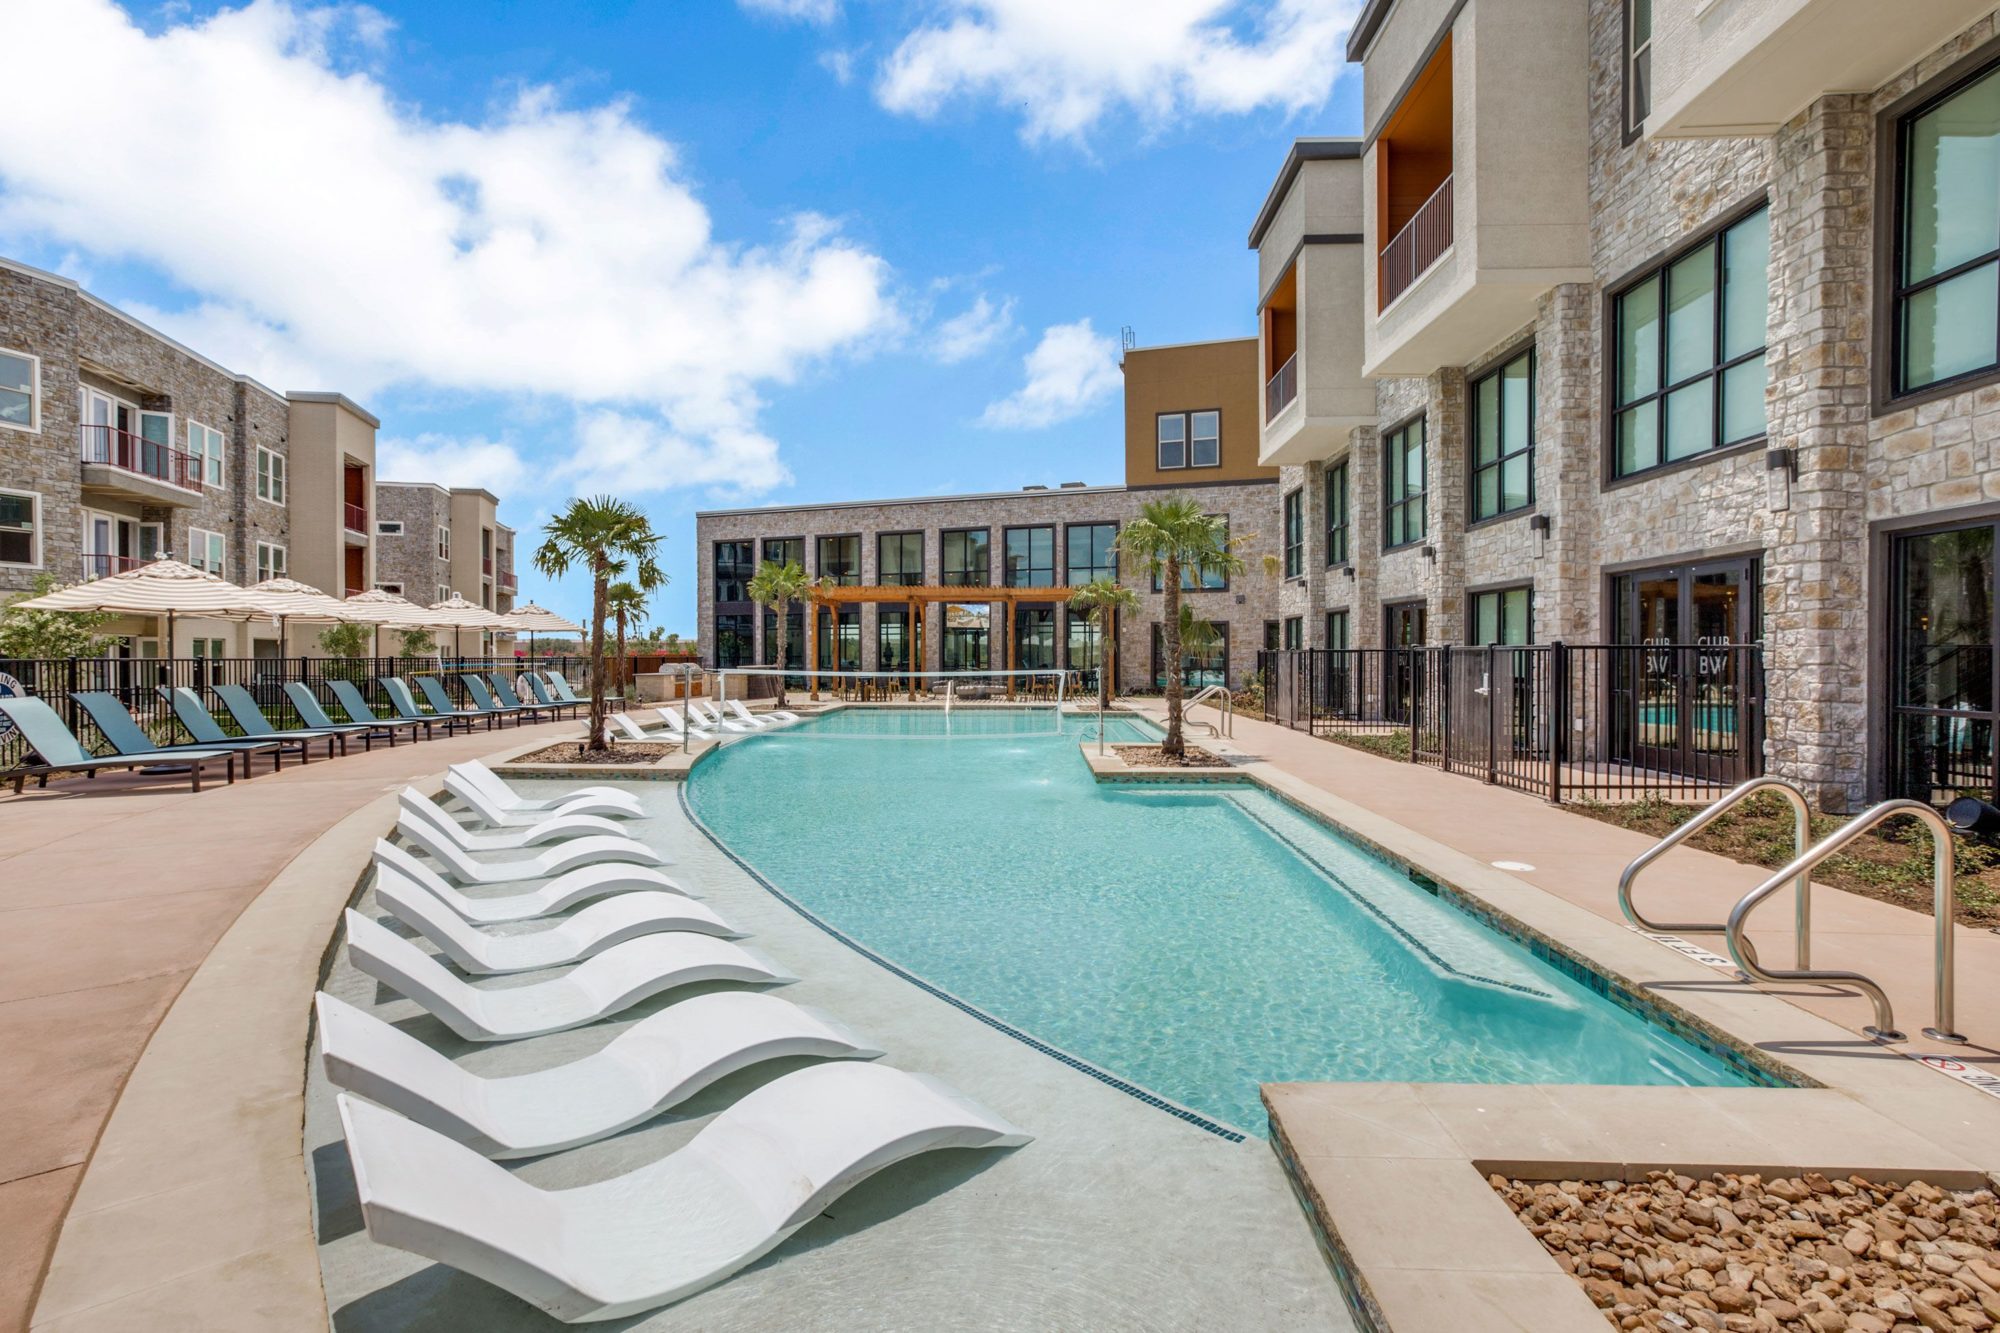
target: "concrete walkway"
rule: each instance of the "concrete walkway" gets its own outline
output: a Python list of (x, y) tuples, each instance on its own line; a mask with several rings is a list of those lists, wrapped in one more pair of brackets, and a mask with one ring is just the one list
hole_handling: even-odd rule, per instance
[(571, 721), (386, 747), (271, 773), (261, 760), (256, 778), (191, 794), (180, 782), (107, 775), (0, 799), (0, 1089), (0, 1328), (24, 1327), (61, 1221), (108, 1116), (145, 1045), (194, 970), (237, 916), (302, 849), (348, 813), (415, 777), (496, 749), (575, 736), (578, 724)]
[[(1397, 762), (1275, 725), (1238, 717), (1231, 747), (1332, 795), (1488, 865), (1505, 860), (1534, 867), (1509, 874), (1614, 923), (1623, 921), (1616, 897), (1620, 872), (1655, 840), (1549, 804), (1539, 799), (1411, 763)], [(1959, 1047), (1926, 1040), (1921, 1030), (1932, 1022), (1933, 920), (1927, 915), (1823, 886), (1813, 894), (1813, 966), (1857, 971), (1882, 983), (1894, 1003), (1898, 1026), (1912, 1038), (1896, 1050), (1943, 1054), (2000, 1074), (2000, 933), (1961, 927), (1956, 930), (1957, 1025), (1973, 1044)], [(1654, 865), (1641, 880), (1636, 899), (1653, 920), (1718, 921), (1769, 872), (1684, 846)], [(1794, 984), (1771, 992), (1856, 1033), (1872, 1018), (1870, 1004), (1859, 992)], [(1762, 906), (1751, 934), (1767, 966), (1792, 967), (1791, 896), (1785, 891)], [(1719, 935), (1693, 941), (1718, 954), (1727, 952)], [(1164, 704), (1147, 699), (1138, 710), (1163, 719)]]

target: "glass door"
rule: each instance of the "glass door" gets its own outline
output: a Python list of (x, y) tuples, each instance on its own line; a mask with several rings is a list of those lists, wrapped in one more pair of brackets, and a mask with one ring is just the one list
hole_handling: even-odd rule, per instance
[(2000, 796), (1995, 750), (1996, 528), (1991, 523), (1901, 536), (1895, 546), (1892, 571), (1890, 768), (1891, 794), (1942, 805), (1965, 793), (1993, 801)]
[(1753, 558), (1647, 570), (1617, 577), (1613, 584), (1614, 641), (1637, 650), (1614, 654), (1609, 672), (1617, 755), (1640, 767), (1720, 781), (1736, 781), (1754, 771), (1754, 745), (1761, 743), (1751, 722), (1757, 682), (1750, 680), (1748, 655), (1730, 646), (1757, 642), (1761, 635), (1758, 617), (1758, 562)]
[(1422, 703), (1423, 675), (1419, 650), (1427, 639), (1427, 605), (1421, 601), (1385, 606), (1385, 645), (1389, 651), (1385, 655), (1385, 716), (1391, 722), (1407, 722), (1410, 718), (1412, 709)]

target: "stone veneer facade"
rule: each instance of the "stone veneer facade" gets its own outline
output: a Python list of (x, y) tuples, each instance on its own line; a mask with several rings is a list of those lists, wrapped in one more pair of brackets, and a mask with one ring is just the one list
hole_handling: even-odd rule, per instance
[[(1264, 556), (1278, 554), (1278, 486), (1270, 481), (1161, 489), (1078, 487), (828, 505), (713, 511), (697, 514), (699, 637), (704, 664), (716, 666), (715, 545), (722, 541), (805, 537), (807, 573), (817, 574), (817, 536), (861, 535), (862, 584), (877, 583), (878, 534), (922, 532), (926, 584), (939, 582), (943, 530), (989, 528), (989, 555), (996, 584), (1001, 576), (1005, 527), (1055, 525), (1058, 579), (1063, 575), (1065, 525), (1130, 521), (1145, 502), (1172, 494), (1193, 496), (1213, 514), (1228, 516), (1232, 536), (1247, 538), (1240, 549), (1247, 568), (1225, 589), (1184, 594), (1198, 615), (1228, 629), (1228, 678), (1234, 688), (1245, 682), (1265, 641), (1265, 626), (1278, 618), (1278, 580), (1266, 572)], [(1164, 598), (1143, 574), (1135, 578), (1121, 569), (1121, 580), (1138, 593), (1142, 611), (1120, 625), (1116, 659), (1122, 688), (1144, 686), (1151, 668), (1151, 628), (1160, 621)], [(877, 606), (861, 607), (862, 670), (878, 669)], [(943, 618), (927, 617), (924, 668), (940, 669)], [(997, 608), (988, 656), (994, 670), (1005, 666)], [(765, 609), (752, 611), (758, 666), (764, 664)], [(1056, 629), (1059, 665), (1067, 649), (1066, 613), (1058, 606)]]
[[(1307, 572), (1279, 590), (1281, 614), (1303, 618), (1307, 646), (1325, 646), (1327, 610), (1348, 610), (1352, 647), (1380, 644), (1385, 604), (1416, 597), (1427, 603), (1431, 642), (1467, 642), (1467, 595), (1485, 587), (1531, 585), (1536, 641), (1611, 642), (1609, 577), (1620, 572), (1738, 556), (1756, 558), (1767, 681), (1766, 769), (1801, 781), (1824, 807), (1845, 810), (1882, 793), (1885, 782), (1889, 531), (1896, 525), (2000, 513), (2000, 384), (1987, 383), (1899, 408), (1872, 389), (1878, 304), (1888, 300), (1875, 249), (1889, 214), (1878, 197), (1880, 113), (1998, 37), (1990, 16), (1874, 92), (1825, 94), (1770, 137), (1624, 140), (1622, 115), (1620, 0), (1587, 0), (1592, 283), (1561, 283), (1543, 294), (1536, 319), (1466, 366), (1377, 383), (1378, 419), (1318, 463), (1284, 469), (1281, 487), (1307, 496)], [(1610, 292), (1761, 199), (1770, 205), (1767, 437), (1634, 477), (1607, 481), (1606, 336)], [(1536, 353), (1535, 502), (1528, 510), (1467, 527), (1467, 383), (1531, 341)], [(1428, 422), (1429, 548), (1382, 552), (1380, 436), (1422, 410)], [(1326, 469), (1350, 459), (1351, 575), (1325, 562), (1323, 513)], [(1794, 450), (1795, 481), (1770, 470), (1769, 450)]]
[[(437, 555), (437, 528), (450, 526), (450, 493), (442, 487), (428, 483), (377, 482), (378, 529), (377, 534), (377, 587), (387, 587), (421, 606), (440, 600), (437, 590), (451, 586), (451, 563)], [(401, 522), (401, 533), (380, 533), (379, 521)]]

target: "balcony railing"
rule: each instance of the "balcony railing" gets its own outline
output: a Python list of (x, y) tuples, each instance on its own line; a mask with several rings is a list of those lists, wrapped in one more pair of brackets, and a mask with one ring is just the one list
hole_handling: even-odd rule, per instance
[(482, 573), (487, 576), (491, 576), (494, 571), (494, 562), (492, 557), (488, 556), (482, 556)]
[(203, 488), (202, 461), (200, 457), (163, 443), (106, 425), (83, 424), (79, 427), (82, 462), (89, 464), (104, 465), (197, 492)]
[(125, 572), (151, 562), (151, 558), (147, 558), (94, 553), (85, 553), (81, 558), (83, 581), (90, 581)]
[(1434, 192), (1381, 251), (1379, 280), (1381, 305), (1387, 307), (1451, 247), (1453, 236), (1452, 179), (1448, 175)]
[(502, 571), (497, 576), (497, 583), (500, 589), (511, 593), (516, 590), (518, 585), (517, 577), (513, 572)]
[(1297, 396), (1297, 353), (1293, 354), (1267, 383), (1265, 397), (1265, 419), (1267, 423), (1276, 418)]
[(344, 526), (347, 531), (365, 535), (368, 531), (366, 510), (364, 506), (349, 503), (344, 505)]

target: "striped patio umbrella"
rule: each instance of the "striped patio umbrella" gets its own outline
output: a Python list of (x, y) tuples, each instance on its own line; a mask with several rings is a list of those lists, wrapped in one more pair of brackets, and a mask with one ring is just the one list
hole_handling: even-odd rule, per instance
[(281, 614), (262, 595), (179, 561), (162, 559), (101, 579), (74, 585), (16, 604), (25, 609), (165, 617), (167, 653), (172, 653), (174, 623), (176, 616), (243, 621)]
[(380, 656), (379, 636), (381, 629), (406, 630), (441, 628), (425, 608), (398, 595), (377, 588), (354, 594), (342, 600), (341, 604), (355, 621), (375, 626), (375, 656)]
[(424, 612), (436, 626), (453, 629), (455, 655), (462, 657), (462, 646), (459, 642), (459, 633), (465, 628), (484, 630), (503, 630), (511, 628), (505, 617), (468, 601), (461, 594), (455, 593), (450, 599), (430, 605)]
[(340, 600), (310, 585), (284, 577), (263, 580), (248, 589), (270, 605), (272, 614), (277, 623), (279, 651), (283, 652), (286, 621), (297, 620), (313, 623), (348, 623), (358, 619)]
[(530, 640), (529, 657), (533, 657), (535, 649), (535, 635), (542, 632), (582, 635), (581, 627), (534, 603), (527, 603), (513, 609), (503, 617), (509, 628), (529, 634)]

